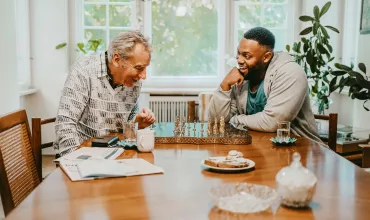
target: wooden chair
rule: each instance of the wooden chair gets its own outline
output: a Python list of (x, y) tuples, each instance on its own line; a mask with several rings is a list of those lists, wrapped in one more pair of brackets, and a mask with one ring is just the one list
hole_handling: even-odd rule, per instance
[(195, 119), (196, 121), (196, 113), (195, 115), (196, 106), (195, 108), (196, 104), (195, 101), (188, 101), (187, 105), (188, 109), (188, 119), (186, 119), (190, 122), (194, 122)]
[(362, 153), (363, 151), (362, 158), (362, 168), (365, 168), (366, 171), (370, 172), (370, 142), (367, 144), (362, 144), (358, 145), (363, 149)]
[(315, 119), (320, 120), (324, 120), (329, 121), (329, 130), (328, 137), (320, 137), (323, 142), (327, 143), (330, 149), (336, 152), (337, 136), (337, 130), (338, 118), (338, 114), (336, 113), (331, 113), (328, 115), (314, 115)]
[(6, 215), (28, 196), (39, 184), (42, 178), (39, 174), (40, 174), (37, 169), (37, 165), (40, 161), (36, 161), (36, 157), (42, 150), (36, 146), (31, 146), (30, 130), (29, 128), (27, 116), (25, 110), (21, 110), (0, 117), (0, 192), (5, 214)]
[(46, 124), (53, 123), (56, 121), (56, 118), (43, 119), (43, 120), (40, 118), (32, 118), (32, 146), (36, 147), (36, 148), (40, 149), (38, 153), (35, 156), (37, 163), (36, 165), (40, 176), (42, 176), (42, 162), (41, 157), (42, 159), (41, 151), (42, 149), (47, 148), (53, 146), (53, 142), (42, 143), (42, 137), (41, 126)]

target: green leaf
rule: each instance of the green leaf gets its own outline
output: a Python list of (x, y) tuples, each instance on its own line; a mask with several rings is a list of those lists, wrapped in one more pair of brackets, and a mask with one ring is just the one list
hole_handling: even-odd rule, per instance
[(328, 60), (328, 62), (330, 62), (334, 60), (336, 58), (333, 57)]
[(325, 26), (325, 27), (335, 32), (339, 33), (339, 30), (338, 29), (328, 25)]
[(298, 53), (300, 53), (301, 43), (300, 41), (297, 45), (297, 49)]
[(58, 44), (56, 47), (56, 49), (60, 49), (66, 46), (67, 44), (65, 41), (64, 43)]
[(325, 30), (325, 26), (324, 28), (321, 24), (320, 27), (320, 28), (323, 34), (326, 38), (330, 39), (330, 37), (326, 29)]
[(308, 51), (307, 53), (306, 60), (309, 65), (312, 65), (313, 61), (313, 57), (311, 51)]
[(366, 67), (364, 63), (359, 63), (358, 66), (361, 71), (366, 74)]
[(331, 74), (335, 76), (341, 76), (346, 74), (348, 72), (344, 71), (340, 71), (338, 70), (336, 71), (332, 71)]
[(292, 49), (293, 51), (298, 53), (298, 48), (297, 50), (298, 45), (295, 41), (293, 44), (293, 48)]
[(318, 5), (314, 6), (313, 12), (315, 17), (315, 20), (318, 21), (319, 21), (320, 15), (320, 10), (318, 6), (316, 6)]
[(313, 26), (313, 35), (317, 35), (317, 32), (319, 27), (319, 23), (317, 22), (315, 22)]
[(286, 45), (286, 48), (287, 52), (290, 52), (290, 45)]
[(303, 47), (304, 53), (306, 53), (309, 47), (308, 43), (304, 43)]
[(359, 73), (355, 71), (352, 71), (348, 72), (350, 75), (355, 77), (357, 83), (361, 88), (365, 88), (369, 90), (370, 90), (370, 81), (367, 81), (362, 74)]
[(300, 35), (306, 35), (312, 32), (312, 27), (312, 26), (305, 29), (300, 32)]
[(338, 69), (347, 71), (351, 71), (353, 70), (349, 67), (348, 66), (337, 63), (335, 63), (334, 66)]
[(314, 21), (315, 19), (313, 17), (304, 15), (305, 16), (300, 16), (299, 19), (300, 20), (305, 22), (310, 21)]
[(306, 44), (307, 42), (308, 44), (308, 40), (304, 37), (303, 38), (302, 36), (301, 41)]
[(84, 43), (78, 43), (77, 45), (81, 52), (84, 52), (82, 53), (86, 54), (86, 50), (84, 48)]
[(353, 92), (352, 97), (353, 97), (360, 100), (368, 100), (370, 98), (368, 93), (367, 91), (363, 91), (361, 92)]
[(320, 44), (316, 45), (318, 46), (318, 51), (319, 49), (320, 53), (324, 54), (328, 54), (329, 56), (329, 52)]
[(317, 92), (318, 94), (318, 83), (316, 80), (316, 82), (313, 88), (312, 87), (312, 92), (316, 94)]
[(363, 107), (366, 111), (370, 111), (365, 105), (368, 100), (367, 100), (363, 103)]
[(342, 77), (339, 83), (340, 87), (339, 93), (341, 93), (343, 89), (346, 85), (346, 81), (347, 82), (349, 78), (347, 77), (348, 78)]
[(329, 88), (330, 93), (334, 91), (335, 91), (336, 88), (334, 88), (336, 84), (337, 79), (338, 77), (337, 76), (335, 77), (330, 81)]
[[(326, 44), (327, 47), (330, 53), (334, 52), (333, 51), (332, 46), (330, 44)], [(333, 59), (334, 59), (334, 58), (333, 57)]]
[(319, 17), (322, 17), (329, 9), (331, 5), (331, 2), (330, 1), (326, 3), (323, 7), (320, 13)]

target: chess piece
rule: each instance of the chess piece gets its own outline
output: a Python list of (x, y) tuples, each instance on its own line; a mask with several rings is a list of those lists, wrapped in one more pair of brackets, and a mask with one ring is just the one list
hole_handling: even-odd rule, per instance
[(218, 122), (216, 117), (215, 119), (213, 129), (213, 133), (214, 135), (218, 135)]
[(212, 133), (211, 118), (209, 118), (207, 124), (207, 131), (208, 135), (211, 135)]
[(204, 131), (204, 122), (202, 120), (200, 123), (201, 133), (205, 132)]
[(220, 129), (220, 134), (223, 136), (225, 132), (225, 126), (224, 117), (220, 117), (220, 126), (219, 131)]

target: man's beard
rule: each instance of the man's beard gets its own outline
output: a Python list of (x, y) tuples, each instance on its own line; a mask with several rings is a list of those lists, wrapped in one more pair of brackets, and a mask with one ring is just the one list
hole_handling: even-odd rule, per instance
[(260, 73), (264, 71), (264, 67), (262, 62), (258, 63), (253, 67), (249, 68), (248, 69), (248, 74), (245, 75), (247, 76), (244, 76), (244, 80), (250, 80), (255, 78), (259, 76)]

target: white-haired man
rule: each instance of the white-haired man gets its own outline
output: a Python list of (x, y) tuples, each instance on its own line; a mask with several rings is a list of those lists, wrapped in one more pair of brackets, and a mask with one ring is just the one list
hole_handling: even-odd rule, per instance
[(144, 128), (155, 122), (155, 117), (151, 111), (145, 108), (138, 112), (138, 99), (141, 88), (141, 80), (146, 79), (146, 67), (149, 66), (151, 57), (151, 46), (147, 38), (137, 31), (127, 31), (119, 34), (116, 38), (112, 40), (107, 52), (96, 55), (88, 56), (78, 59), (71, 68), (63, 90), (57, 115), (56, 126), (56, 140), (54, 144), (54, 148), (58, 157), (69, 153), (75, 150), (85, 140), (92, 137), (102, 136), (112, 132), (116, 132), (123, 127), (123, 123), (130, 121), (136, 121), (139, 128)]

